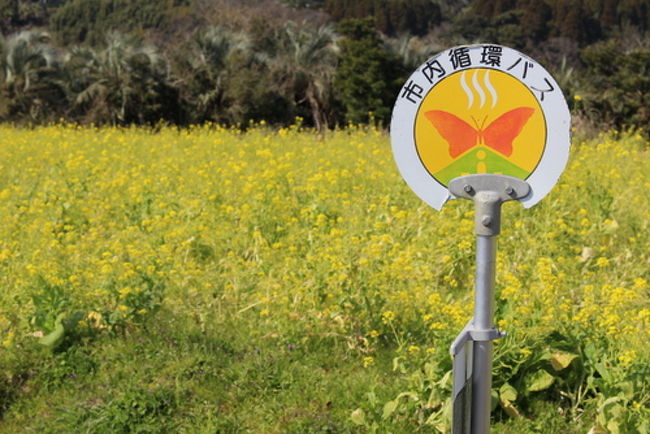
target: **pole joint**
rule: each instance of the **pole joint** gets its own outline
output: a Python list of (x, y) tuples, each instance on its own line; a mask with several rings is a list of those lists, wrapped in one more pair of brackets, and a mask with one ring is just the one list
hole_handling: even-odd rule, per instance
[(449, 182), (448, 189), (455, 197), (469, 199), (474, 201), (476, 210), (475, 217), (475, 234), (486, 236), (494, 236), (500, 234), (500, 224), (501, 204), (506, 201), (522, 199), (531, 193), (530, 185), (521, 179), (509, 176), (492, 174), (475, 174), (454, 178)]

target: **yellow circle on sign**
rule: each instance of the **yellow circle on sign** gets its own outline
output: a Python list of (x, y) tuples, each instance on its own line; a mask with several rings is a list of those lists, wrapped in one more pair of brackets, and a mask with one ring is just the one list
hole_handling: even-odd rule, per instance
[(457, 72), (441, 80), (428, 93), (419, 107), (415, 121), (415, 145), (419, 158), (428, 172), (445, 187), (452, 178), (475, 173), (490, 173), (507, 175), (525, 179), (533, 172), (543, 155), (546, 141), (546, 124), (544, 114), (538, 101), (528, 87), (507, 73), (487, 68), (475, 68)]

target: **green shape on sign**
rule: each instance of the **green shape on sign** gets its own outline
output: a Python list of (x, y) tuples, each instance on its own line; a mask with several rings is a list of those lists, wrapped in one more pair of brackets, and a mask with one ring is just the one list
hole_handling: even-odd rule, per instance
[(443, 169), (433, 174), (436, 179), (444, 185), (446, 185), (453, 179), (457, 177), (469, 174), (484, 173), (500, 174), (525, 179), (529, 174), (529, 172), (512, 163), (501, 155), (484, 146), (477, 146), (465, 154)]

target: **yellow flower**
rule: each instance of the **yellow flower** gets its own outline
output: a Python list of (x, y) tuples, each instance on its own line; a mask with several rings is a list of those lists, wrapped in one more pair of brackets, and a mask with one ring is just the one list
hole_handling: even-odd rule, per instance
[(392, 322), (395, 318), (395, 313), (392, 311), (386, 311), (382, 313), (382, 322), (387, 323), (388, 323)]
[(125, 287), (119, 291), (119, 298), (124, 298), (133, 291), (132, 290), (130, 287)]
[(6, 348), (8, 348), (12, 345), (14, 340), (15, 334), (13, 331), (11, 331), (7, 333), (7, 337), (2, 341), (2, 346)]
[(622, 353), (618, 358), (619, 362), (624, 366), (627, 366), (631, 364), (637, 356), (636, 351), (632, 350), (627, 350)]
[(9, 249), (5, 248), (0, 251), (0, 261), (3, 261), (9, 259), (11, 256), (11, 252)]
[(370, 356), (367, 356), (363, 358), (363, 367), (366, 368), (375, 365), (375, 361), (374, 357)]
[(608, 258), (604, 257), (599, 257), (596, 261), (596, 266), (603, 268), (608, 266), (610, 262)]
[(414, 345), (410, 345), (407, 350), (409, 354), (419, 353), (418, 352), (420, 351), (420, 347)]
[(92, 311), (88, 313), (86, 317), (87, 321), (89, 321), (91, 326), (95, 328), (105, 328), (105, 325), (103, 325), (103, 317), (101, 313), (94, 311)]

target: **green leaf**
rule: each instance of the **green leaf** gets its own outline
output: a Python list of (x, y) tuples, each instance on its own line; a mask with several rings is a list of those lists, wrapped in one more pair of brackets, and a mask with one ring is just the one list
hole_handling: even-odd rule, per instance
[(516, 400), (518, 395), (518, 394), (515, 388), (508, 383), (506, 382), (500, 387), (499, 392), (499, 396), (502, 402), (505, 401), (509, 401), (511, 402)]
[(526, 388), (526, 392), (534, 392), (544, 390), (551, 386), (555, 379), (552, 375), (545, 370), (541, 369), (527, 376), (525, 380)]
[(424, 368), (425, 377), (429, 380), (433, 382), (435, 380), (436, 376), (436, 365), (432, 363), (425, 363)]
[(499, 404), (499, 402), (500, 402), (498, 393), (495, 389), (491, 389), (490, 393), (491, 403), (490, 401), (491, 406), (491, 410), (489, 411), (494, 411)]
[(610, 406), (610, 405), (618, 402), (624, 400), (624, 398), (620, 396), (615, 396), (613, 397), (607, 398), (598, 408), (597, 412), (602, 413), (605, 409), (606, 407)]
[(448, 370), (443, 377), (438, 383), (441, 387), (449, 389), (452, 387), (452, 382), (453, 380), (452, 376), (453, 370)]
[(597, 348), (593, 342), (589, 342), (585, 345), (584, 352), (586, 358), (592, 362), (593, 362), (598, 359), (597, 358)]
[(365, 414), (364, 412), (360, 407), (352, 412), (350, 418), (353, 423), (357, 425), (363, 426), (366, 425)]
[(517, 400), (518, 392), (513, 386), (506, 382), (499, 389), (499, 400), (502, 407), (507, 414), (511, 417), (520, 417), (521, 415), (519, 411), (511, 402)]
[(567, 352), (559, 351), (552, 353), (551, 358), (551, 365), (555, 371), (560, 371), (568, 367), (574, 359), (579, 355)]
[(382, 419), (388, 419), (394, 412), (397, 408), (399, 404), (399, 399), (394, 399), (396, 400), (389, 401), (384, 405)]
[(50, 333), (46, 335), (39, 339), (39, 343), (47, 347), (52, 350), (56, 349), (56, 348), (63, 340), (65, 333), (65, 329), (62, 323), (65, 316), (64, 314), (59, 314), (56, 319), (55, 322), (54, 330)]
[(396, 399), (397, 400), (402, 399), (400, 398), (407, 397), (413, 399), (414, 401), (418, 401), (419, 399), (417, 393), (408, 391), (410, 392), (403, 392), (398, 395)]
[(635, 392), (634, 384), (632, 382), (627, 381), (618, 383), (618, 387), (621, 391), (618, 395), (623, 397), (629, 400), (631, 400), (634, 398)]
[(619, 434), (620, 432), (619, 422), (617, 420), (613, 419), (609, 420), (606, 427), (609, 433), (614, 434)]
[(537, 354), (535, 358), (536, 361), (550, 360), (551, 358), (551, 353), (548, 351), (544, 351), (537, 353)]
[(611, 375), (608, 368), (607, 368), (605, 364), (601, 363), (596, 363), (595, 366), (596, 369), (606, 383), (611, 383), (612, 379)]
[(504, 410), (509, 416), (514, 418), (517, 417), (521, 417), (521, 415), (519, 411), (511, 402), (506, 400), (507, 401), (502, 401), (501, 404)]
[(405, 358), (402, 356), (398, 356), (393, 359), (392, 366), (392, 370), (395, 372), (405, 373), (405, 369), (402, 360)]
[(378, 401), (377, 397), (374, 391), (371, 391), (366, 394), (366, 398), (367, 397), (369, 404), (373, 407), (375, 407)]

